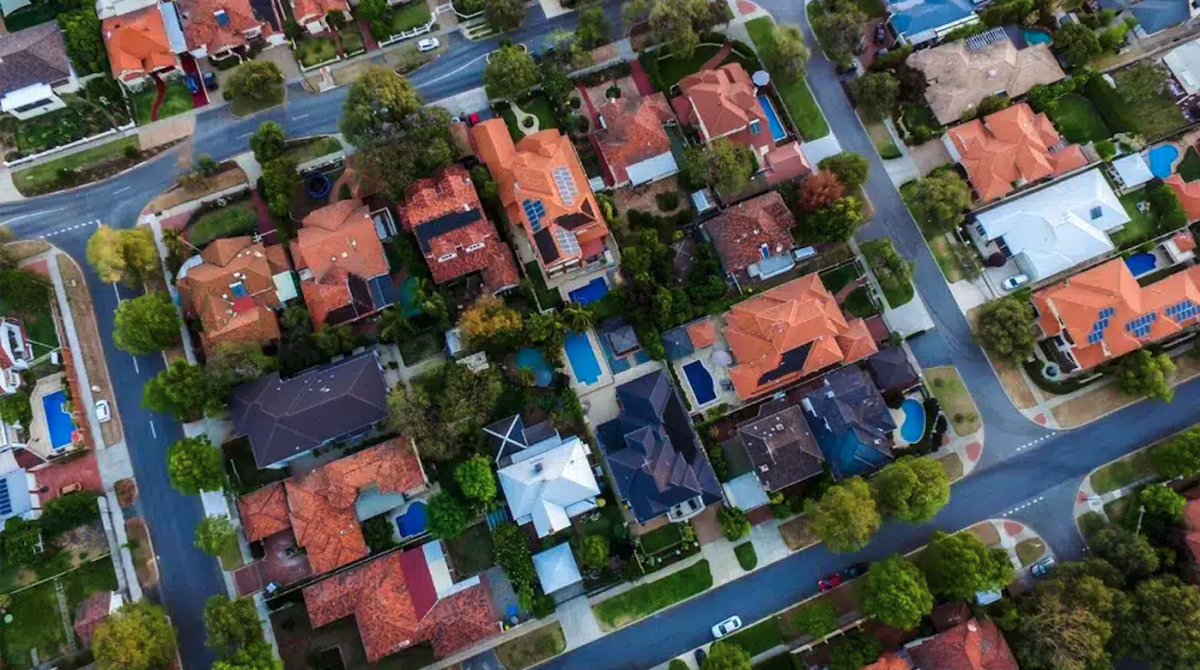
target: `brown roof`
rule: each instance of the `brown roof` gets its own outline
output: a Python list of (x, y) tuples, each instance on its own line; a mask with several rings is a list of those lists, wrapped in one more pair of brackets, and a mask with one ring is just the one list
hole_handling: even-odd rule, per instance
[(916, 667), (940, 670), (1020, 670), (1002, 634), (991, 619), (978, 620), (973, 619), (906, 650)]
[(163, 20), (156, 4), (129, 13), (104, 19), (102, 23), (102, 31), (109, 59), (114, 76), (125, 81), (135, 80), (148, 73), (175, 67), (177, 62), (175, 55), (170, 48)]
[(276, 482), (242, 497), (238, 500), (238, 504), (242, 525), (248, 541), (253, 542), (270, 536), (291, 527), (291, 523), (285, 490), (282, 482)]
[(807, 175), (812, 172), (811, 166), (803, 152), (799, 141), (792, 141), (766, 153), (764, 159), (768, 184), (775, 185)]
[(349, 14), (351, 9), (348, 3), (344, 0), (292, 0), (293, 14), (298, 23), (304, 24), (324, 17), (332, 11), (339, 10)]
[(708, 141), (746, 131), (751, 121), (758, 121), (760, 133), (768, 141), (772, 140), (765, 112), (755, 94), (755, 89), (748, 73), (739, 63), (730, 63), (720, 67), (688, 75), (679, 82), (679, 89), (690, 104), (692, 113), (686, 121), (698, 124)]
[(767, 245), (770, 254), (776, 256), (789, 253), (794, 245), (790, 229), (795, 225), (795, 220), (778, 192), (771, 191), (758, 197), (738, 203), (705, 224), (726, 270), (732, 273), (739, 273), (762, 260), (761, 245)]
[[(210, 54), (233, 48), (242, 47), (247, 44), (246, 32), (258, 28), (264, 36), (271, 34), (271, 28), (269, 24), (255, 16), (251, 3), (247, 0), (176, 0), (188, 47), (195, 49), (205, 45)], [(226, 20), (218, 21), (217, 12), (222, 12)]]
[(598, 113), (605, 119), (606, 127), (596, 131), (595, 135), (602, 157), (609, 167), (616, 184), (623, 184), (629, 181), (627, 167), (671, 151), (664, 123), (675, 118), (662, 92), (643, 97), (636, 95), (613, 99), (600, 107)]
[(186, 274), (176, 281), (186, 315), (199, 317), (203, 328), (201, 340), (206, 352), (211, 352), (216, 345), (229, 342), (251, 342), (264, 345), (281, 337), (275, 312), (281, 305), (273, 279), (274, 274), (288, 269), (281, 247), (275, 246), (268, 248), (246, 236), (214, 240), (201, 253), (202, 263), (186, 269)]
[(1200, 219), (1200, 180), (1187, 182), (1178, 174), (1171, 174), (1165, 181), (1176, 194), (1187, 216), (1189, 222)]
[(343, 200), (314, 211), (305, 217), (291, 248), (298, 270), (308, 269), (312, 276), (301, 281), (301, 288), (314, 323), (319, 330), (325, 323), (327, 317), (333, 310), (352, 304), (348, 281), (351, 274), (366, 280), (388, 274), (387, 259), (367, 207), (356, 200)]

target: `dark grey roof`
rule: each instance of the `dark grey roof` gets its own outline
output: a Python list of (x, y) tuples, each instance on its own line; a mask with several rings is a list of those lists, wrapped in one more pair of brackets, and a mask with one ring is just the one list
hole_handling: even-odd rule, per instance
[(549, 420), (527, 427), (520, 415), (514, 415), (488, 425), (484, 428), (494, 460), (497, 464), (510, 460), (513, 455), (539, 443), (559, 436)]
[(472, 209), (467, 211), (459, 211), (447, 214), (422, 224), (416, 227), (415, 234), (423, 253), (430, 253), (431, 249), (430, 241), (444, 234), (470, 225), (481, 219), (480, 211)]
[(605, 338), (615, 354), (621, 356), (641, 347), (634, 327), (621, 319), (611, 319), (599, 325), (597, 329), (601, 337)]
[(1139, 2), (1135, 0), (1099, 0), (1103, 8), (1119, 11), (1127, 9), (1133, 14), (1141, 28), (1149, 35), (1179, 24), (1190, 19), (1189, 0), (1143, 0)]
[(738, 425), (738, 434), (755, 468), (757, 476), (768, 491), (776, 491), (816, 475), (823, 471), (824, 456), (804, 417), (800, 407), (779, 399), (760, 404), (757, 418)]
[(881, 350), (869, 357), (866, 362), (873, 378), (880, 389), (884, 391), (904, 391), (918, 384), (918, 379), (903, 350), (898, 347), (889, 347)]
[(267, 467), (335, 440), (349, 437), (369, 430), (387, 417), (387, 388), (375, 351), (371, 350), (334, 363), (310, 369), (290, 379), (282, 380), (277, 372), (234, 388), (231, 394), (231, 418), (236, 434), (248, 437), (258, 466)]
[(672, 506), (700, 495), (706, 505), (722, 500), (721, 487), (707, 458), (701, 449), (689, 417), (676, 391), (665, 373), (658, 371), (618, 386), (617, 394), (622, 414), (597, 428), (597, 436), (622, 499), (630, 505), (638, 522), (645, 523), (668, 512)]
[[(823, 378), (824, 388), (804, 396), (803, 402), (821, 425), (810, 426), (820, 442), (821, 434), (829, 435), (833, 441), (846, 445), (845, 438), (851, 434), (862, 447), (872, 449), (887, 458), (891, 458), (891, 432), (897, 427), (881, 395), (865, 371), (853, 364), (830, 373)], [(845, 458), (847, 462), (862, 460), (862, 455), (849, 453), (825, 454), (832, 460), (835, 475), (849, 467), (839, 466), (839, 459)]]
[(540, 230), (533, 234), (533, 242), (537, 244), (538, 252), (542, 257), (542, 262), (548, 265), (557, 260), (559, 255), (558, 248), (554, 243), (554, 232), (548, 225)]
[(668, 360), (673, 361), (679, 360), (693, 353), (694, 349), (685, 326), (681, 326), (663, 333), (662, 338), (661, 337)]
[(777, 367), (762, 374), (757, 382), (761, 386), (771, 383), (788, 375), (802, 370), (812, 346), (811, 341), (800, 346), (784, 352), (780, 359), (780, 363)]
[(11, 34), (0, 36), (0, 96), (22, 88), (39, 83), (49, 84), (70, 77), (70, 66), (63, 37), (56, 23), (52, 21)]

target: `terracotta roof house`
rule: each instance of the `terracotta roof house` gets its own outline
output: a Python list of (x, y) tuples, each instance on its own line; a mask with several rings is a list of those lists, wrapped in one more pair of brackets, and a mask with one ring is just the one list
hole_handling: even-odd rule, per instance
[(92, 637), (96, 629), (108, 616), (122, 607), (124, 599), (120, 593), (108, 592), (98, 592), (80, 603), (76, 611), (74, 625), (75, 632), (86, 647), (90, 647)]
[(271, 21), (274, 17), (258, 17), (250, 0), (174, 0), (189, 51), (196, 58), (212, 57), (215, 61), (231, 57), (236, 53), (245, 53), (253, 40), (260, 40), (272, 33)]
[(598, 143), (600, 156), (607, 169), (611, 186), (615, 188), (648, 184), (677, 173), (678, 169), (665, 128), (667, 124), (675, 124), (675, 116), (662, 92), (646, 96), (635, 95), (611, 99), (599, 108), (600, 128), (593, 134)]
[(398, 290), (392, 278), (376, 224), (372, 218), (369, 207), (353, 199), (343, 200), (314, 211), (305, 217), (295, 239), (291, 243), (291, 250), (301, 282), (301, 290), (317, 330), (328, 324), (343, 324), (352, 322), (375, 313), (398, 300)]
[(333, 363), (312, 368), (284, 381), (277, 371), (236, 387), (230, 392), (230, 409), (235, 435), (248, 437), (259, 468), (282, 468), (291, 459), (327, 444), (366, 435), (387, 418), (387, 387), (376, 351), (370, 350)]
[(795, 263), (791, 253), (794, 245), (791, 229), (795, 224), (793, 216), (778, 192), (771, 191), (752, 199), (743, 201), (725, 210), (704, 224), (705, 229), (712, 241), (726, 271), (739, 277), (741, 281), (761, 281), (784, 273), (792, 269)]
[(60, 96), (78, 91), (80, 83), (67, 55), (64, 38), (57, 24), (51, 21), (13, 33), (0, 35), (0, 110), (20, 120), (31, 118), (63, 108), (67, 105)]
[(282, 308), (279, 285), (283, 284), (285, 297), (290, 286), (293, 295), (294, 288), (287, 259), (281, 246), (266, 247), (261, 243), (256, 243), (248, 236), (214, 240), (197, 256), (192, 256), (180, 269), (176, 283), (185, 316), (199, 318), (203, 328), (201, 339), (204, 350), (210, 353), (218, 344), (249, 342), (265, 345), (279, 339), (280, 333), (276, 310)]
[(708, 505), (722, 500), (722, 489), (695, 433), (688, 413), (666, 373), (657, 371), (620, 385), (616, 391), (621, 412), (618, 417), (599, 426), (596, 435), (621, 499), (630, 508), (638, 522), (643, 524), (665, 515), (673, 522), (681, 521), (699, 513)]
[(575, 436), (564, 439), (546, 440), (537, 445), (513, 453), (509, 465), (500, 469), (497, 473), (500, 485), (516, 523), (520, 525), (532, 523), (539, 537), (547, 537), (571, 526), (571, 519), (597, 508), (597, 501), (600, 491), (588, 457), (591, 452), (587, 444)]
[(492, 295), (516, 286), (520, 279), (512, 251), (498, 236), (495, 228), (485, 215), (469, 174), (461, 166), (452, 165), (438, 171), (434, 177), (415, 181), (406, 190), (405, 202), (400, 209), (400, 217), (405, 229), (414, 234), (435, 282), (440, 284), (474, 273), (480, 273), (486, 291)]
[(754, 467), (754, 472), (765, 491), (774, 492), (805, 480), (823, 472), (825, 458), (812, 432), (806, 422), (800, 407), (789, 403), (784, 399), (767, 401), (758, 407), (758, 417), (737, 425), (737, 433)]
[(1002, 28), (994, 28), (979, 35), (913, 53), (908, 62), (913, 67), (924, 72), (928, 84), (924, 95), (938, 121), (944, 125), (952, 125), (987, 96), (1003, 93), (1012, 98), (1023, 96), (1033, 85), (1054, 83), (1064, 78), (1065, 74), (1047, 44), (1031, 45), (1018, 49)]
[(1050, 339), (1065, 372), (1090, 368), (1138, 349), (1148, 343), (1162, 340), (1177, 334), (1196, 323), (1200, 308), (1200, 269), (1194, 267), (1173, 274), (1146, 286), (1140, 286), (1123, 260), (1118, 257), (1032, 294), (1041, 332)]
[(1013, 259), (1021, 270), (1035, 282), (1049, 278), (1079, 264), (1115, 250), (1110, 235), (1124, 227), (1131, 219), (1100, 169), (1094, 169), (1051, 184), (974, 214), (973, 232), (983, 241), (982, 250), (987, 257), (994, 249)]
[(158, 7), (154, 5), (129, 13), (104, 19), (102, 23), (102, 31), (113, 76), (127, 86), (136, 90), (149, 83), (151, 75), (161, 75), (177, 70), (181, 67), (178, 58), (171, 48), (163, 18)]
[(839, 480), (850, 477), (867, 474), (887, 464), (893, 459), (891, 433), (897, 427), (880, 393), (867, 374), (857, 366), (848, 366), (830, 373), (823, 378), (823, 388), (805, 395), (801, 403), (813, 433), (823, 452), (835, 479)]
[(788, 282), (735, 305), (724, 316), (726, 326), (723, 332), (736, 364), (727, 371), (740, 398), (748, 399), (771, 392), (831, 366), (857, 361), (876, 352), (877, 348), (862, 319), (847, 320), (833, 297), (815, 273)]
[(22, 383), (20, 373), (28, 368), (34, 359), (32, 344), (20, 322), (13, 318), (0, 316), (0, 395), (14, 393), (19, 389)]
[(729, 63), (720, 67), (691, 74), (679, 80), (680, 95), (670, 102), (680, 121), (698, 127), (705, 143), (724, 137), (735, 143), (754, 149), (754, 155), (760, 158), (775, 147), (775, 140), (771, 135), (771, 127), (767, 120), (767, 113), (759, 99), (749, 73), (740, 63)]
[(971, 620), (931, 638), (908, 644), (905, 649), (915, 668), (925, 668), (941, 670), (1020, 670), (1018, 665), (1002, 634), (991, 619)]
[[(312, 573), (321, 574), (366, 557), (369, 552), (359, 523), (371, 517), (370, 511), (384, 512), (424, 489), (428, 483), (418, 456), (410, 443), (405, 438), (395, 438), (388, 441), (251, 493), (239, 500), (239, 509), (248, 541), (254, 542), (288, 530), (293, 533), (296, 544), (306, 550)], [(383, 505), (361, 505), (369, 516), (360, 516), (360, 501), (368, 496), (378, 497), (401, 493), (401, 496)]]
[(368, 662), (373, 663), (406, 648), (425, 641), (431, 642), (435, 655), (443, 657), (481, 642), (499, 632), (486, 584), (479, 576), (457, 583), (453, 582), (440, 542), (432, 542), (417, 548), (392, 552), (304, 588), (303, 596), (312, 626), (318, 628), (348, 616), (354, 615)]
[(472, 127), (472, 136), (479, 155), (488, 166), (499, 187), (500, 197), (510, 221), (522, 228), (536, 252), (547, 281), (575, 270), (592, 271), (612, 265), (615, 246), (582, 166), (570, 140), (555, 129), (544, 130), (525, 137), (514, 145), (503, 119), (490, 119)]
[(1018, 103), (980, 119), (976, 119), (949, 129), (942, 139), (952, 157), (966, 169), (971, 184), (981, 201), (987, 202), (1002, 197), (1019, 188), (1048, 178), (1060, 176), (1088, 164), (1079, 145), (1066, 144), (1045, 113), (1035, 113), (1027, 103)]
[(347, 20), (351, 20), (351, 9), (349, 3), (345, 0), (291, 0), (292, 13), (297, 23), (307, 29), (310, 33), (317, 34), (330, 30), (326, 17), (331, 12), (341, 12)]
[(900, 652), (886, 652), (874, 662), (860, 669), (862, 670), (912, 670), (912, 666), (905, 653), (902, 649)]
[(1189, 182), (1185, 181), (1182, 176), (1177, 173), (1169, 176), (1164, 182), (1170, 186), (1177, 196), (1190, 222), (1200, 220), (1200, 180)]
[(763, 156), (763, 170), (769, 186), (774, 186), (812, 173), (812, 168), (802, 150), (800, 142), (792, 141), (770, 151)]

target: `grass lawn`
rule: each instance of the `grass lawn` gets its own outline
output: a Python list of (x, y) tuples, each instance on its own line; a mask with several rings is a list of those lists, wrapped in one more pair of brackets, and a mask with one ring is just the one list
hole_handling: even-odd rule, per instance
[(235, 116), (242, 117), (262, 111), (279, 105), (283, 103), (285, 96), (285, 88), (281, 83), (276, 91), (268, 98), (261, 100), (257, 100), (243, 97), (235, 98), (229, 103), (230, 109)]
[(32, 667), (30, 650), (37, 649), (39, 659), (44, 660), (58, 657), (67, 643), (62, 623), (53, 582), (48, 582), (12, 595), (12, 604), (7, 610), (7, 614), (12, 616), (12, 622), (3, 626), (4, 633), (0, 640), (0, 651), (7, 667), (22, 670)]
[(334, 136), (326, 136), (320, 139), (302, 144), (286, 150), (283, 155), (295, 161), (299, 164), (343, 150), (341, 143)]
[(356, 24), (349, 24), (338, 33), (338, 37), (341, 43), (343, 53), (348, 57), (366, 50), (363, 38), (361, 32)]
[[(1137, 130), (1149, 141), (1166, 136), (1184, 127), (1188, 123), (1181, 108), (1173, 101), (1169, 93), (1165, 92), (1159, 95), (1147, 97), (1136, 100), (1126, 100), (1129, 115)], [(1119, 90), (1129, 70), (1114, 74)]]
[(682, 536), (679, 524), (671, 523), (640, 536), (642, 549), (647, 554), (652, 555), (674, 547), (682, 541)]
[[(35, 358), (40, 357), (59, 346), (56, 328), (52, 317), (50, 304), (46, 304), (42, 309), (36, 312), (22, 314), (22, 323), (30, 339), (33, 343), (33, 351)], [(10, 310), (4, 304), (3, 296), (0, 294), (0, 314), (9, 314)]]
[(943, 236), (937, 236), (927, 240), (932, 252), (948, 283), (953, 283), (962, 279), (963, 275), (955, 260), (951, 246), (952, 243)]
[(1111, 234), (1112, 241), (1117, 248), (1121, 249), (1139, 244), (1143, 241), (1154, 236), (1158, 227), (1158, 220), (1149, 212), (1140, 212), (1136, 205), (1144, 199), (1144, 190), (1140, 189), (1121, 195), (1119, 199), (1131, 220), (1124, 225), (1122, 229)]
[(187, 230), (188, 242), (201, 249), (213, 240), (252, 234), (257, 223), (257, 212), (252, 201), (246, 200), (222, 208), (210, 210), (191, 223)]
[(941, 405), (955, 432), (959, 435), (967, 435), (980, 429), (981, 421), (975, 404), (969, 392), (965, 386), (956, 368), (949, 366), (926, 368), (925, 376), (934, 395)]
[(822, 272), (819, 276), (823, 285), (831, 294), (835, 294), (852, 281), (858, 278), (860, 275), (858, 268), (855, 263), (849, 263), (837, 268)]
[(69, 168), (78, 170), (89, 167), (107, 160), (121, 157), (126, 147), (140, 148), (140, 138), (135, 135), (104, 144), (12, 173), (13, 179), (19, 190), (33, 191), (57, 181), (58, 169)]
[(906, 105), (901, 106), (899, 114), (900, 119), (909, 132), (920, 126), (924, 126), (932, 131), (938, 130), (942, 127), (933, 112), (928, 105)]
[[(624, 520), (619, 510), (614, 505), (606, 505), (598, 510), (600, 516), (593, 520), (580, 520), (580, 528), (583, 535), (602, 535), (612, 540), (616, 540), (626, 535)], [(590, 513), (586, 516), (591, 517)]]
[(748, 541), (738, 545), (734, 549), (735, 555), (742, 570), (751, 571), (758, 565), (758, 559), (753, 544)]
[(1197, 152), (1194, 146), (1189, 146), (1185, 154), (1183, 159), (1178, 166), (1177, 172), (1184, 180), (1188, 182), (1200, 180), (1200, 153)]
[(391, 22), (393, 34), (399, 34), (405, 31), (424, 26), (428, 23), (431, 17), (431, 13), (427, 3), (417, 0), (406, 6), (397, 7), (392, 13)]
[(1144, 449), (1125, 458), (1108, 464), (1094, 471), (1090, 478), (1091, 486), (1098, 496), (1127, 486), (1138, 480), (1153, 474), (1154, 470), (1151, 460), (1151, 449)]
[[(829, 128), (804, 78), (793, 81), (788, 76), (777, 76), (772, 78), (776, 91), (787, 107), (798, 132), (804, 140), (811, 141), (828, 135)], [(774, 49), (772, 30), (773, 25), (769, 17), (763, 17), (747, 22), (745, 26), (759, 52), (764, 54)], [(862, 0), (862, 2), (876, 2), (876, 0)]]
[(738, 632), (732, 636), (726, 638), (725, 642), (739, 646), (752, 657), (770, 649), (782, 643), (782, 634), (778, 619), (773, 616), (755, 625)]
[[(159, 120), (192, 110), (193, 106), (192, 96), (185, 83), (179, 80), (175, 80), (167, 83), (163, 102), (158, 115)], [(139, 125), (143, 125), (152, 122), (151, 114), (154, 101), (157, 95), (156, 89), (152, 86), (148, 86), (141, 91), (132, 95)]]
[(896, 145), (887, 129), (883, 123), (874, 123), (870, 124), (864, 124), (875, 148), (882, 159), (889, 160), (901, 157), (902, 153)]
[(527, 275), (530, 279), (532, 283), (539, 303), (543, 309), (555, 308), (562, 305), (562, 299), (560, 293), (556, 290), (550, 290), (546, 283), (537, 260), (527, 263), (524, 267)]
[[(536, 116), (538, 120), (538, 131), (558, 127), (554, 115), (553, 105), (546, 96), (536, 95), (516, 105), (524, 112)], [(514, 112), (511, 108), (503, 111), (502, 116), (514, 140), (519, 140), (534, 130), (519, 125)]]
[(557, 655), (565, 649), (565, 637), (560, 624), (556, 622), (495, 647), (495, 652), (502, 666), (507, 670), (522, 670)]
[(495, 564), (494, 551), (491, 534), (486, 523), (480, 523), (469, 527), (458, 537), (446, 543), (449, 551), (451, 561), (460, 577), (464, 578), (480, 573)]
[(621, 627), (711, 588), (713, 581), (707, 560), (701, 560), (695, 564), (661, 579), (635, 588), (598, 604), (593, 607), (595, 613), (601, 624), (602, 629), (610, 631)]
[(854, 317), (866, 318), (878, 314), (879, 310), (871, 299), (870, 293), (870, 289), (864, 285), (851, 292), (846, 298), (842, 306), (844, 310), (850, 312)]
[(888, 275), (882, 272), (885, 260), (888, 256), (887, 251), (892, 248), (891, 240), (886, 239), (870, 240), (860, 245), (861, 250), (871, 267), (883, 291), (885, 299), (890, 307), (894, 309), (908, 303), (914, 297), (914, 288), (910, 277), (906, 276), (902, 278)]
[(64, 575), (59, 579), (63, 586), (68, 608), (73, 617), (78, 605), (87, 598), (97, 593), (115, 591), (118, 587), (118, 583), (111, 557), (106, 557), (101, 559), (85, 564), (78, 569)]
[(1045, 552), (1046, 548), (1045, 543), (1037, 538), (1029, 538), (1018, 543), (1015, 549), (1022, 566), (1026, 567), (1040, 559)]
[(311, 67), (334, 59), (338, 57), (337, 47), (333, 39), (329, 37), (323, 37), (305, 36), (296, 43), (295, 50), (297, 59), (303, 67)]
[(112, 126), (107, 117), (98, 109), (89, 104), (68, 98), (68, 107), (23, 121), (16, 121), (13, 133), (17, 150), (29, 154), (41, 152), (95, 135), (110, 130)]
[(1074, 93), (1069, 93), (1059, 98), (1047, 114), (1063, 136), (1073, 143), (1084, 144), (1090, 141), (1098, 141), (1112, 137), (1112, 132), (1089, 100), (1081, 95)]

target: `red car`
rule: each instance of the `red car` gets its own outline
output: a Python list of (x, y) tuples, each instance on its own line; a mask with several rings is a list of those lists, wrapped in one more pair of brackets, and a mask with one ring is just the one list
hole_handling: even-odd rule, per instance
[(825, 592), (838, 587), (843, 583), (844, 579), (841, 573), (836, 573), (819, 580), (818, 585), (820, 591)]
[(823, 592), (831, 590), (840, 586), (847, 580), (856, 578), (861, 576), (867, 572), (868, 566), (860, 563), (851, 565), (844, 571), (829, 575), (818, 581), (819, 590)]
[(471, 113), (468, 117), (467, 122), (468, 120), (468, 126), (472, 127), (476, 125), (480, 122), (480, 117), (478, 113)]

